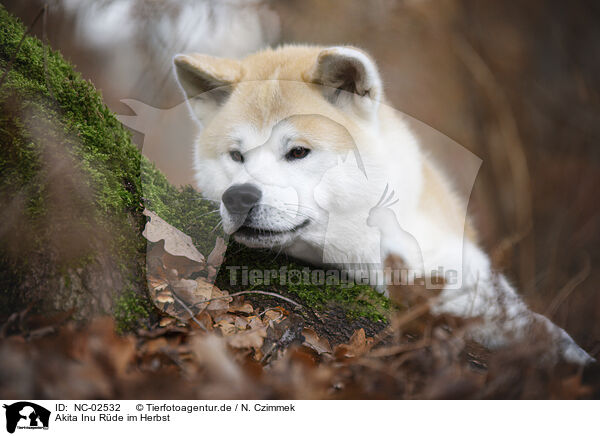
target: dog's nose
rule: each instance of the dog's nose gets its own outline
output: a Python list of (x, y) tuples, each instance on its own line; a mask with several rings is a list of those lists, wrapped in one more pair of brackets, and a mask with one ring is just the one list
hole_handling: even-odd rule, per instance
[(253, 206), (257, 204), (261, 198), (262, 194), (258, 188), (252, 184), (246, 183), (247, 184), (234, 185), (227, 189), (222, 196), (223, 203), (228, 211), (233, 214), (247, 214)]

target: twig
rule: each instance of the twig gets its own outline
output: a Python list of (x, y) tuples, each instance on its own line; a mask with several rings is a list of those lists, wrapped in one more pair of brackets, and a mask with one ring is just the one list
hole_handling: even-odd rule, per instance
[(430, 312), (432, 305), (428, 302), (417, 305), (413, 308), (407, 312), (396, 318), (392, 322), (392, 327), (394, 331), (398, 331), (404, 326), (408, 324), (426, 314)]
[(254, 290), (250, 291), (244, 291), (238, 292), (224, 296), (219, 297), (215, 297), (205, 301), (205, 302), (209, 302), (215, 300), (224, 299), (241, 295), (252, 294), (259, 294), (266, 295), (274, 297), (281, 299), (298, 307), (303, 307), (302, 305), (288, 298), (276, 293), (265, 291), (261, 291)]
[(410, 351), (414, 351), (428, 346), (431, 344), (431, 340), (428, 339), (424, 340), (420, 340), (414, 343), (402, 344), (387, 347), (383, 347), (373, 350), (369, 352), (368, 357), (377, 357), (375, 358), (387, 357), (403, 353)]
[(46, 9), (46, 5), (41, 8), (37, 15), (34, 19), (31, 24), (23, 35), (17, 47), (15, 52), (7, 65), (6, 69), (4, 73), (0, 79), (0, 88), (2, 87), (6, 77), (11, 70), (14, 62), (21, 48), (22, 44), (27, 36), (30, 32), (39, 19), (44, 13)]
[(186, 311), (190, 315), (192, 320), (204, 331), (206, 332), (207, 330), (205, 326), (200, 323), (191, 309), (174, 293), (176, 292), (172, 292), (172, 294), (174, 298)]
[(141, 337), (148, 338), (152, 339), (169, 333), (186, 333), (189, 331), (185, 328), (174, 326), (170, 326), (166, 327), (160, 327), (153, 330), (149, 330), (139, 329), (136, 334)]
[(16, 313), (11, 314), (0, 330), (0, 338), (6, 338), (10, 327), (17, 321), (19, 317), (19, 312), (14, 312)]
[(552, 319), (556, 312), (569, 296), (576, 288), (580, 284), (589, 276), (591, 269), (591, 264), (589, 255), (586, 254), (585, 259), (585, 263), (582, 269), (566, 283), (553, 300), (546, 311), (546, 316), (551, 319)]
[(41, 338), (41, 337), (52, 334), (56, 332), (56, 328), (53, 326), (45, 326), (29, 332), (27, 336), (28, 341), (29, 340)]

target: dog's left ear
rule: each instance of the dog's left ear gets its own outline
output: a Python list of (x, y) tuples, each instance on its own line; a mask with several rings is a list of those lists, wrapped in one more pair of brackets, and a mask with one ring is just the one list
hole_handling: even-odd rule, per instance
[(225, 102), (231, 93), (235, 84), (239, 81), (242, 74), (242, 69), (239, 62), (231, 59), (221, 58), (200, 54), (179, 54), (174, 57), (174, 63), (177, 82), (185, 95), (187, 104), (194, 118), (202, 124), (206, 124)]
[(307, 81), (323, 86), (322, 90), (323, 94), (330, 102), (346, 109), (351, 108), (358, 109), (364, 116), (369, 117), (375, 114), (382, 96), (382, 84), (380, 76), (374, 61), (365, 52), (353, 47), (331, 47), (321, 51), (314, 66), (307, 73)]

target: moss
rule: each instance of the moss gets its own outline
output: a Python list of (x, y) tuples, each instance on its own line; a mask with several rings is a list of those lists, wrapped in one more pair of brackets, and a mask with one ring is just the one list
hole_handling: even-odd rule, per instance
[(143, 323), (143, 321), (148, 319), (153, 311), (154, 310), (149, 300), (141, 296), (137, 293), (133, 291), (127, 291), (119, 296), (115, 301), (113, 313), (118, 332), (121, 333), (134, 330), (140, 327)]
[(204, 199), (200, 193), (190, 186), (186, 186), (179, 189), (170, 184), (159, 170), (144, 158), (142, 164), (142, 176), (144, 201), (147, 207), (172, 225), (190, 236), (201, 253), (208, 255), (213, 248), (217, 236), (222, 236), (218, 230), (219, 214), (215, 212), (218, 207), (213, 203)]
[(217, 285), (225, 289), (246, 290), (270, 290), (286, 295), (306, 307), (319, 312), (335, 307), (341, 308), (349, 319), (365, 318), (375, 322), (386, 321), (391, 311), (390, 300), (370, 287), (347, 280), (336, 270), (324, 271), (313, 266), (271, 251), (250, 249), (230, 241), (227, 252), (226, 261), (219, 272), (217, 279)]
[[(89, 278), (99, 278), (91, 270), (98, 267), (93, 263), (102, 257), (121, 272), (118, 282), (142, 290), (142, 256), (145, 246), (139, 233), (144, 223), (142, 214), (140, 166), (142, 158), (127, 132), (103, 103), (100, 94), (69, 65), (58, 52), (46, 48), (35, 37), (26, 37), (19, 51), (17, 47), (24, 33), (23, 25), (0, 6), (0, 73), (4, 78), (0, 92), (0, 177), (0, 200), (3, 205), (0, 256), (0, 280), (8, 301), (19, 301), (52, 294), (41, 289), (42, 284), (52, 289), (65, 282), (68, 289), (72, 284), (66, 272), (84, 269), (81, 274)], [(7, 73), (10, 60), (14, 57), (14, 61)], [(106, 278), (108, 283), (115, 283), (111, 278)], [(11, 310), (7, 305), (2, 310)]]

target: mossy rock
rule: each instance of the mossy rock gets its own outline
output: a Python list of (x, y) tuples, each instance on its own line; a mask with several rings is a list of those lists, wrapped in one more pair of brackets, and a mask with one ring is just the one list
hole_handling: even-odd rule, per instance
[[(215, 208), (191, 187), (175, 188), (132, 144), (129, 133), (104, 104), (101, 96), (91, 83), (83, 79), (59, 53), (45, 46), (36, 37), (26, 37), (18, 50), (25, 28), (0, 5), (0, 74), (3, 78), (0, 91), (0, 230), (0, 319), (33, 303), (38, 311), (63, 311), (75, 308), (75, 317), (84, 319), (98, 313), (114, 313), (123, 328), (133, 328), (152, 318), (153, 307), (147, 301), (145, 271), (146, 242), (141, 235), (146, 220), (142, 213), (145, 205), (171, 224), (190, 235), (202, 253), (208, 254), (215, 240), (206, 237), (217, 224), (218, 217), (210, 212)], [(389, 310), (389, 301), (366, 286), (318, 286), (292, 282), (274, 289), (301, 303), (312, 315), (303, 314), (312, 326), (325, 313), (333, 313), (350, 327), (365, 326), (368, 332), (381, 329)], [(246, 249), (233, 244), (226, 257), (228, 265), (242, 265), (254, 268), (285, 266), (291, 269), (309, 267), (282, 256), (275, 258), (273, 253)], [(219, 275), (220, 284), (226, 289), (231, 288), (225, 281), (226, 268)], [(257, 304), (268, 305), (273, 303), (257, 297)]]

